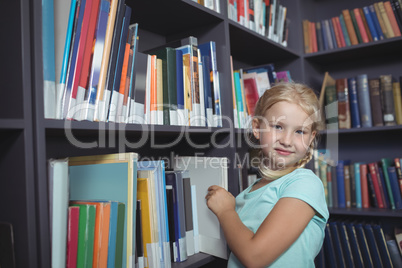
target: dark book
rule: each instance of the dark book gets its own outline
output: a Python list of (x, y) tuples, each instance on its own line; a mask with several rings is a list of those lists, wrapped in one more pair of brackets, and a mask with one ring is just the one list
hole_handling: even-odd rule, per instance
[(364, 267), (364, 264), (362, 255), (358, 241), (357, 235), (356, 233), (355, 226), (350, 222), (345, 222), (345, 227), (347, 232), (348, 238), (353, 257), (353, 259), (355, 267), (359, 267), (360, 268)]
[(363, 43), (363, 41), (361, 33), (357, 23), (355, 15), (353, 11), (354, 10), (349, 10), (350, 16), (352, 21), (353, 27), (355, 31), (357, 39), (359, 44)]
[(329, 46), (326, 32), (326, 28), (324, 20), (322, 20), (321, 22), (320, 20), (321, 30), (321, 34), (323, 42), (323, 48), (324, 50), (328, 50), (329, 48)]
[(354, 164), (352, 163), (350, 163), (349, 167), (350, 185), (350, 189), (351, 203), (351, 207), (355, 208), (356, 207), (356, 186), (355, 171)]
[(368, 83), (368, 79), (367, 74), (361, 74), (356, 77), (357, 87), (358, 102), (359, 108), (360, 118), (362, 127), (371, 127), (373, 126), (372, 121), (372, 116), (371, 105), (369, 88)]
[(336, 222), (332, 221), (330, 223), (329, 221), (329, 226), (331, 234), (332, 241), (336, 258), (337, 260), (338, 267), (346, 267), (346, 263), (344, 254), (342, 248), (342, 246), (339, 234), (338, 226)]
[(396, 240), (392, 239), (387, 239), (386, 242), (390, 255), (392, 262), (392, 263), (395, 268), (398, 267), (402, 267), (402, 257), (397, 244)]
[(336, 173), (337, 187), (338, 207), (339, 208), (346, 208), (345, 186), (344, 175), (344, 160), (340, 160), (339, 159), (338, 164), (336, 167)]
[(351, 197), (352, 193), (351, 188), (351, 182), (350, 169), (351, 163), (349, 160), (345, 160), (344, 163), (344, 186), (345, 196), (346, 208), (351, 208)]
[(166, 185), (166, 191), (167, 209), (167, 213), (169, 232), (170, 244), (169, 242), (170, 250), (170, 254), (173, 262), (178, 262), (180, 258), (178, 252), (179, 254), (179, 251), (177, 247), (179, 245), (176, 242), (174, 215), (174, 190), (172, 186), (170, 185)]
[(381, 226), (377, 224), (372, 224), (372, 229), (376, 242), (381, 258), (383, 267), (393, 267), (392, 262), (388, 248), (383, 230)]
[(387, 158), (383, 157), (380, 161), (381, 161), (379, 168), (380, 173), (380, 177), (382, 174), (382, 183), (384, 188), (385, 196), (389, 203), (388, 207), (392, 209), (395, 209), (395, 203), (393, 195), (392, 188), (388, 172), (388, 167), (392, 165), (393, 161), (391, 158)]
[(134, 65), (134, 79), (133, 83), (134, 83), (133, 87), (134, 87), (133, 91), (134, 107), (133, 106), (129, 109), (134, 109), (133, 114), (135, 115), (131, 123), (142, 123), (144, 122), (136, 122), (135, 119), (136, 117), (140, 118), (144, 121), (144, 110), (146, 90), (146, 78), (148, 63), (148, 55), (137, 51), (135, 58), (136, 63)]
[(331, 232), (330, 229), (329, 224), (328, 222), (325, 228), (325, 236), (324, 240), (323, 245), (325, 256), (325, 267), (335, 268), (339, 266), (337, 264), (338, 262), (335, 254), (335, 250), (333, 245)]
[[(386, 184), (384, 176), (385, 175), (382, 168), (380, 166), (378, 169), (378, 176), (380, 184), (382, 186), (380, 189), (382, 188), (382, 195), (384, 200), (385, 206), (385, 208), (391, 208), (390, 197), (393, 201), (393, 196), (388, 194), (388, 192), (386, 188)], [(388, 173), (387, 171), (387, 175), (388, 177)], [(393, 203), (394, 205), (394, 200)]]
[(382, 108), (381, 107), (380, 83), (380, 80), (377, 78), (373, 78), (375, 79), (369, 79), (368, 82), (370, 97), (371, 107), (371, 111), (373, 123), (373, 126), (382, 126), (384, 125)]
[(354, 261), (353, 254), (349, 240), (349, 238), (346, 227), (345, 222), (344, 222), (340, 220), (336, 222), (337, 226), (343, 254), (345, 261), (346, 267), (350, 267), (351, 268), (355, 267), (354, 265)]
[(338, 104), (338, 117), (339, 129), (350, 129), (351, 127), (350, 105), (349, 102), (349, 94), (348, 87), (347, 78), (342, 78), (340, 79), (336, 79), (336, 88)]
[(15, 259), (14, 238), (13, 228), (12, 224), (5, 222), (0, 222), (0, 238), (1, 236), (0, 243), (0, 267), (13, 268), (17, 267), (16, 266)]
[(185, 219), (187, 250), (188, 257), (194, 254), (194, 236), (193, 217), (192, 204), (191, 189), (191, 185), (190, 181), (189, 172), (185, 172), (182, 179), (183, 181), (183, 193), (184, 199)]
[(371, 254), (364, 230), (363, 225), (362, 223), (354, 223), (355, 228), (356, 232), (356, 236), (358, 240), (359, 246), (362, 256), (364, 264), (364, 267), (371, 268), (376, 267), (372, 265), (374, 264), (372, 259)]
[(338, 194), (337, 177), (337, 167), (330, 166), (331, 173), (332, 187), (332, 199), (333, 197), (332, 203), (334, 208), (338, 208)]
[[(137, 264), (141, 263), (143, 264), (144, 253), (143, 242), (142, 223), (141, 200), (137, 200), (136, 213), (136, 237), (135, 252), (137, 261), (136, 262)], [(140, 264), (139, 267), (141, 267)]]
[(400, 186), (398, 179), (398, 176), (396, 171), (396, 167), (390, 166), (387, 169), (387, 171), (389, 178), (390, 183), (392, 191), (393, 198), (395, 203), (395, 208), (398, 209), (402, 209), (402, 199), (401, 195)]
[(402, 195), (402, 171), (401, 164), (402, 162), (400, 158), (394, 158), (394, 163), (396, 171), (399, 187), (399, 188)]
[(375, 190), (374, 189), (373, 181), (372, 176), (368, 170), (367, 174), (368, 188), (369, 197), (369, 201), (370, 207), (378, 208), (378, 203)]
[(384, 125), (388, 126), (395, 125), (396, 125), (395, 116), (395, 110), (393, 92), (392, 81), (392, 77), (389, 73), (389, 75), (380, 75), (380, 90), (381, 100), (383, 115)]
[(358, 100), (356, 77), (352, 77), (347, 79), (348, 83), (349, 99), (350, 108), (351, 120), (351, 127), (354, 128), (360, 128), (361, 126), (360, 116)]
[(402, 29), (402, 10), (400, 4), (401, 3), (397, 0), (390, 0), (391, 7), (393, 12), (395, 16), (396, 21), (400, 30)]
[(369, 247), (373, 262), (374, 267), (383, 267), (382, 265), (379, 248), (378, 247), (371, 224), (364, 224), (364, 226), (363, 226), (367, 241), (367, 243)]
[(123, 250), (125, 249), (124, 244), (124, 236), (126, 207), (125, 203), (119, 202), (118, 205), (118, 213), (117, 224), (116, 241), (115, 260), (114, 267), (122, 267), (123, 265)]
[(325, 50), (324, 47), (322, 32), (321, 26), (321, 22), (317, 21), (319, 22), (314, 23), (316, 24), (316, 29), (317, 43), (318, 51), (322, 51)]

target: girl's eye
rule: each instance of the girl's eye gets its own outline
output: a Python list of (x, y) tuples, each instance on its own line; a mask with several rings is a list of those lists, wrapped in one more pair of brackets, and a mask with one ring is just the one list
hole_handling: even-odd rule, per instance
[(297, 130), (296, 133), (299, 134), (303, 134), (305, 133), (301, 130)]
[(274, 128), (280, 130), (283, 128), (279, 125), (274, 125)]

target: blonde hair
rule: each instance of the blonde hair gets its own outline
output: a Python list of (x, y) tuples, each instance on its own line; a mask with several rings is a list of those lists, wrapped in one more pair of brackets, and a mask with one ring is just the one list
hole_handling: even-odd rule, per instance
[(293, 83), (280, 83), (265, 91), (258, 101), (255, 108), (254, 114), (254, 118), (257, 118), (261, 122), (267, 111), (276, 103), (284, 101), (299, 105), (304, 112), (312, 118), (311, 132), (317, 132), (307, 151), (305, 157), (298, 162), (295, 166), (286, 168), (281, 170), (272, 170), (264, 164), (264, 156), (262, 150), (259, 148), (259, 155), (261, 158), (260, 164), (258, 168), (261, 174), (264, 178), (274, 180), (287, 174), (298, 168), (304, 167), (313, 157), (313, 151), (318, 142), (318, 132), (324, 128), (324, 125), (322, 119), (323, 118), (318, 99), (313, 90), (304, 84), (291, 82)]

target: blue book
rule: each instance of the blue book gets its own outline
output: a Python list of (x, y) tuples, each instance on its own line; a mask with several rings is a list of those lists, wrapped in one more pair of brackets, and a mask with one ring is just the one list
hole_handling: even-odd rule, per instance
[(355, 267), (362, 268), (364, 267), (363, 259), (358, 241), (357, 235), (356, 232), (354, 225), (350, 222), (345, 222), (345, 227), (346, 229), (349, 242), (353, 256), (353, 260), (355, 265)]
[[(389, 197), (385, 181), (384, 172), (382, 168), (380, 166), (378, 170), (379, 175), (379, 179), (383, 189), (384, 198), (385, 204), (385, 208), (392, 208), (390, 204), (390, 197)], [(387, 175), (388, 177), (388, 174)], [(381, 190), (381, 187), (380, 188)]]
[(374, 267), (383, 267), (380, 255), (380, 253), (373, 230), (372, 226), (369, 224), (364, 224), (364, 226), (363, 226), (367, 241), (368, 247), (369, 247), (373, 262)]
[(394, 200), (396, 209), (402, 209), (402, 199), (399, 184), (398, 178), (395, 167), (391, 166), (392, 167), (388, 167), (388, 174)]
[(378, 35), (379, 40), (383, 40), (385, 38), (381, 27), (379, 21), (373, 4), (371, 5), (369, 5), (369, 9), (371, 17), (377, 33)]
[(217, 67), (216, 45), (214, 41), (208, 41), (210, 42), (203, 43), (198, 45), (198, 49), (200, 50), (201, 56), (210, 56), (210, 72), (212, 81), (211, 85), (211, 89), (214, 103), (213, 107), (214, 107), (213, 111), (215, 119), (214, 122), (214, 126), (218, 127), (222, 127), (222, 110), (221, 105), (222, 101), (220, 89), (219, 77), (219, 73)]
[(333, 43), (333, 41), (330, 27), (329, 20), (323, 20), (323, 22), (325, 33), (323, 36), (323, 38), (326, 38), (328, 46), (328, 49), (334, 49), (335, 47)]
[(346, 206), (345, 188), (344, 175), (344, 166), (345, 162), (344, 160), (340, 160), (339, 159), (338, 164), (336, 167), (336, 173), (338, 200), (338, 208), (345, 208)]
[(355, 187), (356, 203), (356, 207), (358, 208), (362, 208), (362, 202), (361, 187), (360, 168), (360, 164), (361, 163), (357, 162), (355, 163), (354, 164), (355, 182)]
[(321, 29), (323, 42), (323, 46), (324, 50), (328, 50), (329, 48), (328, 40), (327, 38), (325, 24), (324, 20), (322, 20), (321, 23)]
[(391, 258), (390, 253), (388, 249), (385, 237), (383, 230), (381, 226), (377, 224), (372, 224), (372, 228), (374, 235), (380, 254), (382, 262), (383, 267), (393, 267)]
[(94, 40), (95, 42), (92, 58), (92, 61), (88, 87), (85, 92), (84, 101), (84, 106), (83, 113), (81, 118), (86, 120), (93, 121), (94, 117), (95, 103), (102, 61), (103, 52), (104, 48), (106, 31), (108, 18), (109, 14), (110, 4), (110, 0), (100, 0), (100, 6)]
[(337, 221), (336, 223), (339, 235), (342, 250), (346, 266), (347, 267), (354, 267), (354, 261), (353, 254), (349, 240), (349, 238), (346, 227), (345, 222), (341, 221)]
[(362, 126), (361, 125), (358, 100), (357, 92), (356, 77), (352, 77), (347, 79), (348, 83), (349, 101), (351, 117), (351, 124), (352, 128), (359, 128)]
[(81, 0), (79, 7), (77, 6), (78, 15), (75, 24), (75, 30), (73, 34), (72, 46), (69, 59), (67, 75), (66, 80), (65, 90), (64, 90), (62, 99), (61, 116), (62, 118), (66, 118), (68, 110), (70, 105), (71, 99), (71, 93), (75, 74), (77, 55), (79, 44), (82, 26), (83, 17), (85, 12), (86, 0)]
[(111, 94), (110, 98), (108, 116), (109, 114), (109, 120), (115, 121), (115, 117), (117, 109), (117, 103), (120, 86), (122, 69), (123, 69), (123, 64), (125, 51), (127, 40), (128, 35), (129, 37), (129, 27), (131, 16), (131, 6), (126, 6), (125, 10), (125, 14), (123, 19), (121, 33), (119, 40), (118, 50), (117, 55), (116, 66), (114, 74), (113, 82), (110, 95)]
[(270, 63), (265, 65), (257, 66), (249, 68), (243, 68), (243, 72), (248, 73), (256, 72), (257, 73), (267, 73), (271, 87), (272, 86), (275, 84), (276, 78), (276, 74), (274, 64)]
[(332, 236), (330, 230), (329, 224), (328, 222), (325, 228), (325, 236), (323, 244), (323, 246), (325, 254), (325, 261), (326, 267), (334, 268), (338, 267), (337, 263), (337, 259), (335, 253), (335, 251), (332, 240)]
[(337, 227), (337, 222), (329, 222), (330, 231), (334, 249), (335, 255), (337, 259), (338, 265), (340, 267), (346, 267), (345, 257), (343, 252), (342, 250), (342, 246), (339, 234), (338, 225)]
[(208, 56), (202, 56), (202, 60), (203, 64), (202, 66), (203, 70), (203, 76), (204, 94), (205, 114), (206, 114), (208, 119), (207, 124), (211, 122), (209, 117), (208, 116), (209, 114), (213, 114), (213, 99), (211, 86), (210, 77), (210, 68), (209, 70), (210, 62), (210, 57)]
[(347, 31), (347, 29), (343, 14), (340, 14), (339, 18), (341, 27), (344, 37), (346, 45), (347, 46), (351, 46), (351, 43), (349, 35)]
[(316, 33), (317, 43), (318, 51), (322, 51), (324, 50), (323, 39), (321, 27), (321, 22), (317, 21), (319, 22), (314, 23), (316, 24)]
[(372, 121), (371, 104), (370, 100), (370, 96), (368, 82), (368, 78), (367, 74), (361, 74), (356, 77), (357, 91), (359, 110), (361, 122), (362, 127), (371, 127), (373, 126)]
[(331, 35), (332, 41), (334, 48), (338, 48), (338, 45), (336, 39), (334, 28), (334, 26), (331, 19), (329, 19), (328, 22), (329, 23), (329, 27)]
[[(181, 125), (186, 125), (189, 123), (184, 120), (186, 118), (184, 112), (184, 89), (183, 62), (183, 52), (180, 50), (176, 50), (176, 71), (177, 91), (177, 102), (178, 120), (178, 124)], [(206, 76), (208, 75), (203, 75)]]
[(363, 9), (364, 14), (368, 25), (368, 27), (372, 36), (374, 42), (379, 40), (379, 37), (375, 26), (368, 6), (364, 6)]
[(360, 250), (363, 258), (364, 266), (364, 267), (371, 268), (375, 267), (374, 265), (373, 267), (373, 262), (368, 244), (364, 230), (363, 225), (360, 223), (356, 223), (354, 224), (356, 232), (356, 237), (357, 235)]
[(55, 57), (55, 52), (54, 45), (55, 47), (54, 26), (54, 6), (52, 0), (42, 0), (42, 41), (43, 63), (43, 72), (44, 86), (43, 90), (44, 98), (44, 114), (45, 118), (55, 118), (56, 114), (56, 90)]

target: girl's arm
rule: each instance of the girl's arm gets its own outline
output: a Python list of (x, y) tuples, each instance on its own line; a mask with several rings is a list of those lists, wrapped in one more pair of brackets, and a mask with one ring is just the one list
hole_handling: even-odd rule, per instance
[(221, 225), (227, 242), (230, 248), (243, 265), (247, 267), (264, 267), (270, 264), (277, 258), (296, 241), (316, 212), (312, 207), (303, 201), (295, 198), (281, 198), (263, 222), (255, 234), (243, 224), (235, 210), (235, 200), (233, 196), (223, 188), (214, 185), (210, 187), (206, 197), (208, 206), (216, 215)]

